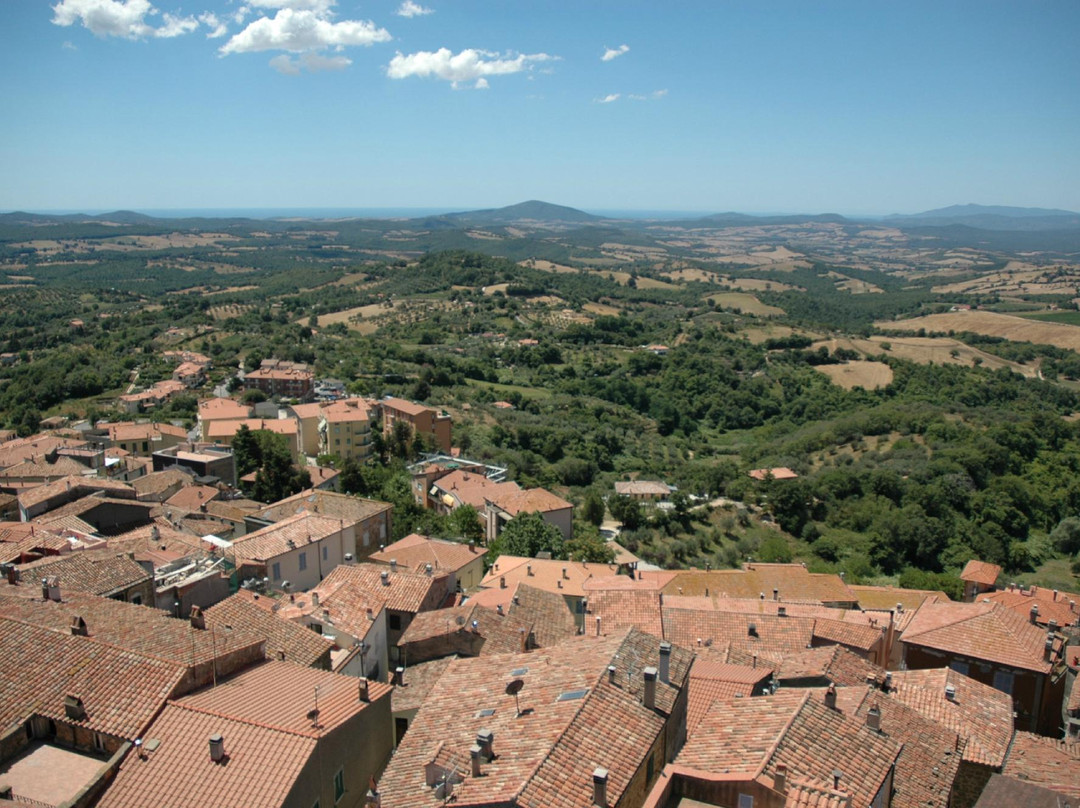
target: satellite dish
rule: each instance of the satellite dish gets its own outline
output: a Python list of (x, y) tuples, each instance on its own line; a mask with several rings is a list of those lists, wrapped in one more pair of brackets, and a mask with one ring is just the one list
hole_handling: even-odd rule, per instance
[(464, 626), (466, 622), (466, 618), (459, 614), (456, 618), (456, 624), (459, 626)]
[(524, 687), (524, 679), (515, 679), (506, 684), (505, 693), (508, 695), (512, 695), (516, 696)]

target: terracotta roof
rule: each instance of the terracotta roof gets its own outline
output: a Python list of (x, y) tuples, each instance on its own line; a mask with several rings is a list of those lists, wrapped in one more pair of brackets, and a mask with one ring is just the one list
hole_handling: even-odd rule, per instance
[(754, 469), (748, 472), (749, 476), (753, 479), (760, 481), (764, 481), (770, 477), (775, 480), (784, 480), (797, 478), (799, 475), (791, 469), (786, 467), (775, 467), (773, 468), (764, 468)]
[(983, 790), (974, 808), (1015, 808), (1020, 805), (1029, 808), (1062, 808), (1062, 793), (999, 774), (993, 774)]
[(314, 373), (309, 370), (305, 370), (296, 368), (260, 367), (261, 368), (246, 373), (245, 379), (267, 379), (278, 380), (301, 379), (314, 379)]
[(831, 789), (831, 771), (841, 770), (839, 791), (851, 793), (854, 805), (870, 805), (900, 754), (900, 744), (868, 729), (863, 721), (826, 707), (819, 695), (803, 691), (782, 691), (774, 695), (717, 701), (701, 721), (679, 756), (678, 762), (702, 771), (720, 774), (729, 772), (757, 776), (764, 772), (774, 777), (777, 764), (785, 764), (793, 782), (802, 782), (816, 789)]
[(1080, 800), (1080, 744), (1041, 736), (1026, 732), (1016, 732), (1001, 774), (1065, 794), (1073, 800)]
[(857, 596), (859, 609), (868, 610), (895, 610), (897, 604), (901, 604), (904, 611), (914, 612), (928, 597), (935, 597), (941, 601), (949, 601), (948, 595), (941, 591), (907, 589), (896, 587), (888, 587), (849, 585), (849, 589)]
[(395, 410), (408, 415), (415, 416), (428, 412), (436, 415), (436, 410), (425, 406), (402, 399), (389, 397), (378, 402), (379, 406)]
[[(183, 707), (308, 737), (323, 737), (366, 709), (369, 702), (360, 701), (357, 677), (346, 676), (280, 661), (266, 661), (208, 687), (179, 699), (176, 704)], [(370, 680), (367, 684), (369, 701), (373, 702), (390, 695), (393, 686)], [(316, 688), (319, 712), (316, 722), (307, 716), (313, 708)]]
[(619, 574), (618, 566), (606, 564), (560, 560), (534, 559), (515, 556), (503, 555), (497, 558), (481, 583), (481, 587), (501, 588), (500, 581), (505, 578), (508, 589), (522, 582), (534, 587), (569, 596), (585, 597), (584, 582), (590, 578), (611, 577)]
[(198, 485), (190, 485), (181, 489), (165, 502), (169, 505), (193, 511), (206, 504), (219, 496), (221, 492), (212, 486)]
[(674, 571), (654, 570), (637, 570), (633, 576), (619, 575), (588, 578), (582, 585), (586, 593), (604, 590), (650, 590), (659, 592), (680, 573)]
[(767, 601), (775, 588), (781, 601), (827, 604), (832, 603), (857, 603), (857, 597), (837, 574), (810, 573), (801, 564), (770, 564), (754, 563), (741, 570), (720, 570), (706, 571), (694, 570), (679, 572), (664, 588), (664, 595), (697, 595), (714, 594), (720, 597), (739, 598), (760, 598), (763, 593)]
[(130, 493), (132, 499), (136, 499), (131, 485), (122, 482), (77, 476), (71, 476), (38, 486), (18, 495), (18, 501), (23, 508), (29, 508), (57, 497), (66, 497), (68, 502), (97, 492), (104, 492), (116, 495)]
[[(1015, 612), (993, 603), (948, 603), (926, 602), (920, 608), (903, 634), (902, 642), (992, 662), (1012, 667), (1046, 673), (1052, 669), (1053, 662), (1045, 659), (1046, 632)], [(1055, 640), (1054, 655), (1061, 650), (1060, 640)]]
[(408, 569), (422, 572), (429, 563), (436, 569), (456, 572), (483, 557), (483, 549), (463, 543), (445, 540), (433, 539), (414, 533), (398, 541), (386, 546), (383, 550), (370, 555), (368, 560), (388, 563), (393, 560)]
[(270, 659), (278, 659), (279, 652), (284, 652), (285, 660), (302, 666), (317, 667), (328, 667), (330, 657), (330, 642), (311, 630), (281, 617), (251, 602), (251, 593), (242, 590), (205, 610), (204, 615), (206, 624), (220, 630), (238, 630), (265, 639), (265, 656)]
[(394, 687), (392, 698), (392, 711), (396, 713), (417, 709), (423, 704), (431, 691), (453, 661), (460, 658), (454, 655), (408, 666), (404, 668), (402, 684)]
[(494, 505), (511, 516), (515, 516), (521, 513), (545, 513), (567, 509), (574, 507), (571, 503), (542, 488), (533, 488), (514, 492), (498, 492), (485, 497), (486, 501)]
[(247, 648), (261, 647), (262, 639), (243, 630), (225, 631), (198, 630), (192, 627), (188, 621), (176, 619), (157, 609), (76, 592), (61, 591), (62, 601), (43, 601), (40, 596), (40, 586), (32, 587), (24, 584), (14, 587), (4, 584), (0, 589), (0, 611), (6, 616), (69, 636), (73, 618), (80, 617), (85, 621), (89, 638), (98, 642), (121, 648), (144, 657), (156, 658), (186, 667), (203, 664)]
[(150, 553), (167, 552), (182, 556), (207, 554), (213, 546), (207, 544), (199, 537), (167, 526), (149, 525), (107, 538), (107, 546), (116, 553), (132, 554), (137, 561)]
[(883, 677), (884, 671), (860, 656), (840, 645), (829, 645), (783, 654), (777, 673), (777, 679), (791, 687), (800, 680), (824, 680), (839, 686), (850, 686), (865, 685), (868, 676)]
[(687, 737), (692, 736), (697, 725), (716, 701), (751, 696), (755, 690), (762, 691), (772, 677), (772, 668), (762, 665), (757, 667), (716, 662), (706, 659), (698, 659), (691, 669), (688, 688), (687, 727)]
[(1052, 620), (1057, 621), (1059, 627), (1075, 625), (1080, 621), (1080, 595), (1036, 586), (1025, 589), (1008, 587), (1002, 590), (978, 595), (979, 601), (988, 601), (999, 604), (1016, 612), (1026, 619), (1030, 619), (1032, 606), (1038, 606), (1036, 621), (1038, 625), (1045, 626)]
[[(363, 564), (339, 565), (312, 591), (320, 593), (320, 610), (326, 602), (336, 601), (344, 613), (355, 612), (358, 620), (362, 609), (365, 616), (367, 606), (382, 603), (390, 610), (413, 613), (429, 610), (440, 607), (446, 596), (447, 574), (429, 576), (402, 570), (390, 571), (385, 565)], [(297, 607), (311, 597), (310, 593), (296, 594)], [(387, 573), (387, 583), (383, 585), (381, 575)]]
[(242, 426), (247, 426), (250, 431), (263, 430), (287, 436), (296, 435), (299, 429), (298, 422), (294, 419), (274, 419), (245, 418), (241, 419), (229, 419), (215, 420), (207, 422), (204, 428), (207, 439), (220, 438), (232, 438)]
[(0, 446), (0, 468), (6, 468), (31, 459), (42, 457), (59, 448), (71, 448), (86, 447), (86, 440), (39, 434), (27, 438), (9, 441)]
[(992, 586), (996, 584), (997, 579), (1002, 570), (1001, 566), (974, 559), (969, 560), (960, 574), (962, 580), (988, 586)]
[(236, 538), (231, 549), (236, 558), (263, 561), (278, 557), (322, 539), (336, 534), (343, 529), (340, 520), (304, 512), (287, 518), (268, 526)]
[(307, 512), (337, 519), (344, 519), (347, 524), (356, 524), (393, 509), (392, 505), (388, 503), (330, 491), (309, 489), (260, 509), (252, 514), (252, 518), (263, 521), (278, 522), (294, 514)]
[[(6, 730), (36, 714), (129, 740), (138, 737), (165, 701), (178, 687), (184, 676), (183, 667), (160, 660), (152, 659), (66, 632), (56, 632), (18, 620), (5, 608), (0, 623), (0, 680), (5, 684), (0, 690), (0, 725)], [(65, 698), (70, 695), (81, 699), (86, 712), (85, 720), (73, 720), (66, 715)]]
[[(936, 669), (897, 671), (892, 672), (890, 696), (956, 732), (967, 742), (962, 759), (995, 768), (1001, 768), (1013, 733), (1013, 704), (1009, 695), (947, 668)], [(955, 695), (951, 701), (946, 695), (946, 685), (954, 687)]]
[(15, 465), (0, 470), (0, 479), (45, 478), (57, 479), (67, 476), (80, 476), (89, 469), (86, 466), (70, 457), (58, 456), (54, 462), (50, 462), (43, 457), (24, 461)]
[[(632, 631), (623, 637), (578, 637), (555, 649), (459, 660), (449, 665), (420, 709), (378, 785), (385, 804), (400, 808), (434, 807), (443, 804), (433, 789), (424, 787), (426, 765), (436, 763), (451, 771), (456, 766), (463, 780), (453, 787), (458, 805), (521, 804), (556, 808), (591, 804), (593, 770), (599, 766), (609, 770), (608, 798), (615, 805), (663, 725), (663, 719), (640, 704), (642, 667), (657, 664), (659, 639)], [(680, 649), (672, 650), (671, 686), (657, 681), (657, 707), (662, 713), (671, 708), (680, 687), (684, 686), (692, 655)], [(495, 759), (482, 762), (484, 777), (472, 779), (468, 752), (482, 729), (493, 732)], [(530, 710), (526, 721), (518, 716), (514, 697), (505, 693), (505, 684), (516, 677), (525, 682), (519, 697), (521, 710)], [(607, 665), (616, 666), (614, 685), (607, 681)], [(490, 715), (478, 716), (477, 709), (491, 711)]]
[(780, 618), (768, 615), (755, 615), (671, 608), (664, 606), (662, 610), (665, 639), (690, 649), (705, 647), (728, 645), (749, 653), (780, 654), (797, 652), (810, 646), (813, 636), (814, 619), (791, 617)]
[(181, 427), (176, 427), (169, 424), (152, 423), (119, 422), (107, 425), (106, 429), (109, 439), (113, 441), (145, 440), (149, 441), (158, 436), (166, 435), (182, 439), (187, 437), (187, 431)]
[(614, 487), (615, 492), (620, 495), (661, 496), (667, 496), (672, 493), (671, 489), (668, 485), (658, 481), (643, 481), (635, 480), (633, 481), (619, 481), (615, 482)]
[(531, 624), (535, 642), (541, 648), (549, 647), (577, 635), (577, 628), (574, 617), (565, 599), (560, 595), (520, 583), (514, 591), (514, 596), (507, 611), (510, 616)]
[(128, 556), (111, 551), (96, 551), (88, 550), (68, 554), (60, 557), (48, 557), (19, 566), (23, 579), (40, 581), (43, 577), (59, 577), (62, 590), (73, 590), (96, 595), (107, 596), (152, 580), (152, 575)]
[(175, 486), (182, 486), (190, 484), (193, 480), (192, 474), (177, 467), (173, 467), (161, 471), (149, 473), (130, 482), (130, 486), (135, 489), (137, 496), (141, 499), (156, 498), (153, 496), (167, 492)]
[(449, 496), (461, 504), (468, 504), (482, 512), (485, 507), (485, 500), (490, 497), (497, 498), (505, 494), (520, 492), (522, 488), (515, 482), (494, 482), (480, 473), (459, 469), (442, 476), (431, 485), (445, 496)]
[[(169, 703), (148, 730), (147, 736), (159, 741), (159, 746), (143, 758), (129, 753), (99, 804), (100, 808), (144, 808), (148, 805), (169, 805), (177, 808), (213, 805), (222, 808), (277, 808), (285, 803), (299, 776), (316, 749), (316, 739)], [(213, 733), (224, 736), (227, 765), (216, 764), (210, 757), (206, 741)], [(307, 803), (313, 804), (319, 793), (313, 791)]]
[(596, 634), (598, 619), (601, 633), (620, 633), (628, 628), (635, 627), (642, 631), (663, 637), (663, 623), (661, 615), (661, 595), (659, 591), (640, 589), (603, 589), (589, 592), (585, 625), (586, 633)]
[(947, 805), (961, 761), (964, 743), (956, 732), (877, 690), (868, 690), (856, 714), (864, 720), (872, 708), (878, 709), (881, 735), (903, 745), (896, 767), (891, 807), (896, 808), (921, 808)]
[(198, 418), (202, 421), (244, 419), (250, 417), (252, 413), (252, 408), (241, 404), (235, 400), (227, 398), (212, 398), (198, 402)]
[(484, 640), (478, 655), (486, 656), (493, 654), (522, 652), (532, 629), (532, 624), (520, 618), (498, 614), (493, 610), (468, 602), (455, 607), (418, 613), (398, 640), (399, 647), (470, 631)]

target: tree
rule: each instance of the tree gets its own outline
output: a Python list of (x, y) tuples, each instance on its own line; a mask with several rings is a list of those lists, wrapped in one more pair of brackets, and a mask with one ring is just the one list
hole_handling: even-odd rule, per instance
[(497, 539), (490, 544), (489, 555), (491, 561), (503, 554), (523, 557), (534, 558), (541, 552), (550, 552), (552, 559), (566, 559), (567, 551), (562, 534), (559, 529), (545, 522), (538, 512), (519, 514), (507, 522)]
[(587, 523), (583, 525), (579, 522), (575, 529), (574, 536), (566, 545), (568, 557), (574, 561), (600, 563), (612, 563), (615, 558), (615, 550), (609, 543), (605, 542), (594, 525)]
[(267, 399), (265, 392), (257, 388), (252, 388), (245, 391), (242, 397), (242, 403), (249, 405), (265, 402)]
[(584, 520), (588, 523), (598, 527), (602, 524), (605, 514), (605, 506), (603, 498), (599, 491), (595, 489), (590, 489), (586, 493), (583, 505), (582, 513)]
[(232, 446), (236, 473), (238, 478), (250, 473), (258, 468), (260, 464), (261, 457), (257, 438), (246, 424), (242, 424), (233, 437)]
[(479, 515), (475, 507), (469, 504), (464, 504), (452, 511), (448, 518), (448, 529), (452, 536), (463, 538), (468, 541), (479, 541), (483, 538), (484, 532)]
[(641, 508), (639, 502), (634, 498), (622, 495), (615, 495), (609, 498), (608, 507), (613, 517), (621, 523), (624, 529), (633, 530), (641, 526), (642, 520)]

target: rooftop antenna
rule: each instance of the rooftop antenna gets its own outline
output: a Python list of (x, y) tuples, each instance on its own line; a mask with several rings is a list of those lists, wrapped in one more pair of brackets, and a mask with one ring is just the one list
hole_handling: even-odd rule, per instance
[(306, 718), (312, 722), (312, 726), (316, 728), (318, 727), (318, 719), (320, 712), (318, 706), (318, 700), (319, 686), (314, 686), (314, 708), (307, 713)]
[(513, 695), (515, 699), (516, 713), (516, 717), (520, 717), (522, 714), (520, 710), (520, 707), (518, 695), (524, 686), (524, 680), (519, 678), (511, 681), (506, 685), (505, 692), (508, 695)]

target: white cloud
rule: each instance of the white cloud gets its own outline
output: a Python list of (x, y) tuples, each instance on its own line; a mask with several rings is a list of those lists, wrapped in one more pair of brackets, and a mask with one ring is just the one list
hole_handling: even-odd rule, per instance
[(295, 11), (301, 11), (305, 10), (317, 12), (321, 16), (325, 16), (336, 4), (336, 0), (246, 0), (246, 6), (263, 9), (291, 9)]
[(659, 100), (668, 94), (668, 89), (660, 89), (646, 95), (636, 94), (631, 94), (627, 96), (629, 100), (640, 101)]
[(605, 104), (612, 103), (618, 100), (622, 96), (618, 92), (613, 94), (609, 94), (602, 98), (596, 99), (596, 103)]
[(227, 33), (227, 23), (220, 20), (213, 12), (204, 12), (197, 19), (211, 29), (206, 38), (219, 38), (223, 36)]
[(617, 48), (613, 49), (605, 47), (604, 55), (601, 58), (603, 62), (611, 61), (628, 52), (630, 49), (628, 45), (622, 44)]
[(164, 25), (152, 32), (154, 36), (160, 38), (172, 38), (192, 32), (198, 28), (199, 22), (193, 17), (178, 18), (168, 13), (163, 15)]
[(271, 59), (269, 63), (275, 70), (286, 75), (300, 75), (303, 71), (314, 72), (332, 70), (342, 70), (352, 64), (352, 60), (344, 56), (328, 56), (315, 52), (306, 52), (295, 57), (285, 54), (281, 54)]
[(247, 6), (241, 6), (233, 15), (233, 20), (239, 25), (243, 23), (251, 9)]
[(387, 67), (388, 78), (399, 79), (414, 77), (432, 77), (451, 82), (455, 90), (460, 82), (477, 81), (476, 89), (485, 89), (488, 85), (485, 77), (518, 73), (532, 68), (533, 63), (542, 62), (558, 58), (544, 53), (507, 55), (501, 57), (496, 53), (474, 49), (466, 49), (455, 55), (446, 47), (434, 52), (422, 51), (407, 55), (398, 52)]
[(476, 82), (473, 89), (489, 89), (490, 85), (486, 78), (481, 77), (476, 80)]
[(111, 36), (134, 39), (149, 35), (154, 29), (146, 22), (145, 17), (156, 12), (148, 0), (63, 0), (53, 7), (54, 15), (52, 22), (57, 25), (66, 27), (79, 22), (96, 36), (102, 37)]
[(409, 18), (426, 15), (434, 13), (434, 9), (424, 7), (412, 0), (404, 0), (401, 5), (395, 13), (399, 16)]
[(62, 48), (66, 50), (76, 51), (79, 49), (70, 41), (64, 41), (62, 44)]
[(281, 50), (295, 53), (318, 50), (326, 47), (365, 46), (390, 40), (390, 34), (370, 21), (348, 20), (334, 23), (316, 11), (281, 8), (273, 18), (262, 17), (252, 22), (242, 31), (232, 37), (219, 51), (222, 55), (270, 50)]

